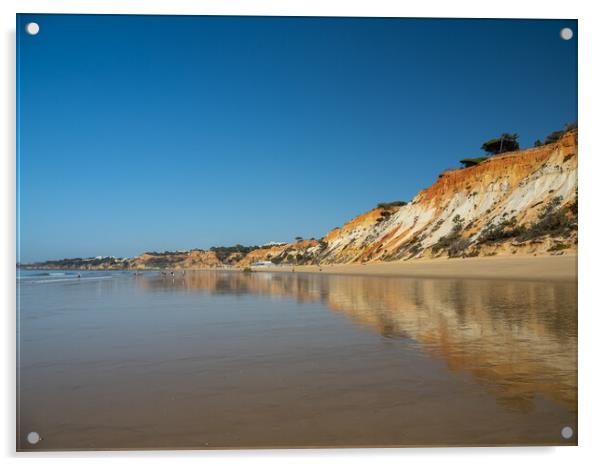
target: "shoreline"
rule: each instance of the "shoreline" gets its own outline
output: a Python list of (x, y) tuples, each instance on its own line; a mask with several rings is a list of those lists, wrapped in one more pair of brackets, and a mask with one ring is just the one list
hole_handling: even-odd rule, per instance
[[(445, 258), (390, 262), (378, 262), (343, 264), (305, 265), (292, 266), (288, 265), (249, 267), (253, 273), (308, 273), (342, 275), (353, 275), (418, 278), (524, 280), (537, 281), (547, 280), (554, 281), (576, 282), (578, 278), (578, 254), (569, 254), (558, 256), (498, 256), (449, 259)], [(21, 267), (22, 270), (116, 271), (131, 272), (190, 271), (216, 271), (245, 273), (245, 268), (232, 266), (227, 267), (156, 268), (140, 269), (111, 269), (107, 268), (79, 269), (66, 269), (31, 267)]]
[[(393, 276), (409, 278), (446, 278), (524, 280), (577, 281), (577, 274), (578, 255), (563, 255), (562, 256), (512, 257), (481, 257), (458, 259), (427, 259), (414, 261), (369, 263), (360, 264), (306, 265), (294, 266), (294, 272), (351, 275)], [(293, 266), (278, 266), (276, 267), (252, 267), (253, 272), (293, 272)]]

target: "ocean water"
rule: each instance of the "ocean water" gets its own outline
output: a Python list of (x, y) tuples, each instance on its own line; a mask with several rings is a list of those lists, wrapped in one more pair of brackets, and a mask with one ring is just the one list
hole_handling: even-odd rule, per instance
[[(178, 272), (173, 279), (152, 271), (136, 277), (130, 272), (87, 272), (18, 270), (18, 377), (17, 442), (20, 450), (167, 448), (497, 445), (576, 445), (577, 402), (577, 284), (572, 282), (419, 279), (290, 273)], [(42, 439), (34, 445), (27, 442), (28, 432), (38, 432)], [(570, 426), (576, 434), (568, 440), (560, 435), (563, 427)]]

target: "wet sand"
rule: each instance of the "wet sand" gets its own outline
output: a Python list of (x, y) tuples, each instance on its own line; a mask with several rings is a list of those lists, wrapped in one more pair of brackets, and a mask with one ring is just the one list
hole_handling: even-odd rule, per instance
[[(356, 264), (340, 264), (316, 266), (297, 266), (293, 269), (298, 272), (311, 272), (335, 274), (390, 276), (425, 278), (507, 279), (526, 280), (577, 281), (577, 255), (564, 255), (562, 256), (483, 257), (460, 259), (430, 259), (410, 261)], [(286, 266), (276, 266), (274, 267), (253, 267), (257, 271), (282, 272), (291, 272), (294, 267)]]
[[(213, 270), (166, 277), (156, 272), (137, 276), (122, 272), (83, 272), (81, 276), (40, 273), (20, 282), (19, 334), (18, 450), (166, 449), (491, 445), (575, 445), (578, 438), (564, 439), (559, 435), (563, 426), (577, 427), (577, 283), (556, 281), (433, 279), (309, 273), (243, 273)], [(25, 438), (34, 430), (43, 440), (32, 446)]]

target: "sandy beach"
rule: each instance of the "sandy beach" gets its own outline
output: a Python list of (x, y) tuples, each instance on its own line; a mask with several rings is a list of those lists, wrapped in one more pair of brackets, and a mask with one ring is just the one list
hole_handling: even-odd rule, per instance
[[(482, 257), (459, 259), (443, 259), (357, 264), (341, 264), (317, 266), (307, 265), (294, 267), (295, 272), (310, 272), (336, 274), (398, 276), (428, 278), (463, 278), (486, 279), (550, 280), (559, 281), (577, 281), (577, 255), (564, 255), (562, 256)], [(294, 269), (289, 266), (279, 266), (277, 267), (253, 267), (254, 271), (290, 272)]]

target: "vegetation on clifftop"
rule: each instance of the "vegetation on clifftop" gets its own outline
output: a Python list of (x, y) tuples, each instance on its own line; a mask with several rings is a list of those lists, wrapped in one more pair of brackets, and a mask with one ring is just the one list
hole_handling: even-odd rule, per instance
[(577, 128), (577, 123), (576, 122), (570, 123), (565, 124), (564, 128), (561, 130), (554, 131), (547, 136), (544, 141), (544, 144), (549, 144), (557, 142), (563, 136), (568, 132), (573, 130)]
[(389, 210), (395, 207), (401, 207), (407, 205), (407, 202), (403, 201), (394, 201), (390, 202), (381, 202), (377, 204), (377, 208), (386, 209), (384, 210)]
[(516, 133), (512, 134), (507, 133), (503, 133), (500, 137), (491, 139), (487, 141), (482, 144), (481, 149), (491, 155), (494, 155), (506, 152), (515, 151), (519, 150), (520, 148), (518, 141), (519, 136)]

